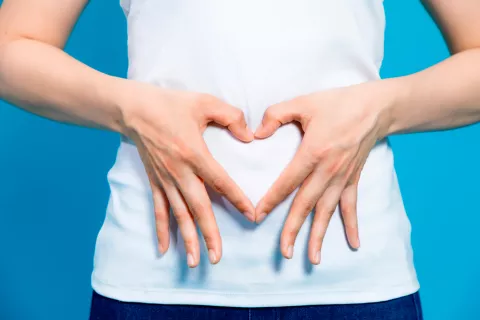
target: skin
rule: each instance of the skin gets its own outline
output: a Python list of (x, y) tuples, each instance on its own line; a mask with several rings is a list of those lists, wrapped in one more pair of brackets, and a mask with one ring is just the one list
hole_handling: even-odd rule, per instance
[[(69, 56), (62, 50), (74, 25), (86, 4), (86, 0), (53, 0), (4, 0), (0, 10), (0, 97), (25, 110), (56, 121), (110, 130), (126, 135), (136, 143), (151, 184), (159, 246), (163, 254), (168, 248), (169, 208), (173, 211), (186, 245), (187, 261), (190, 267), (198, 266), (200, 250), (195, 224), (199, 225), (208, 249), (210, 261), (217, 264), (221, 257), (221, 240), (204, 183), (225, 196), (248, 219), (260, 222), (283, 199), (296, 188), (300, 187), (282, 233), (282, 254), (288, 258), (292, 257), (295, 238), (307, 215), (316, 208), (309, 246), (309, 257), (312, 263), (319, 263), (322, 240), (335, 207), (339, 204), (351, 247), (359, 247), (356, 212), (357, 186), (361, 170), (374, 143), (390, 134), (454, 128), (480, 121), (480, 73), (473, 66), (480, 65), (480, 2), (473, 0), (452, 1), (430, 0), (425, 2), (444, 32), (454, 56), (424, 71), (409, 76), (372, 82), (303, 96), (269, 107), (261, 125), (254, 134), (247, 127), (241, 110), (207, 94), (166, 90), (152, 85), (106, 75), (92, 69)], [(305, 132), (298, 154), (255, 208), (251, 202), (209, 153), (202, 138), (202, 132), (211, 121), (227, 127), (236, 138), (247, 143), (255, 138), (268, 138), (280, 125), (297, 120)]]

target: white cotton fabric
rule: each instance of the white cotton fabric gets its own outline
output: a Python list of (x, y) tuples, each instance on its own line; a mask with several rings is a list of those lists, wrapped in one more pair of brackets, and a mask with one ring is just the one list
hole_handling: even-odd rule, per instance
[[(362, 303), (387, 300), (416, 292), (419, 287), (412, 259), (409, 223), (398, 187), (392, 152), (387, 141), (378, 142), (368, 158), (359, 183), (358, 212), (361, 247), (357, 252), (348, 247), (338, 209), (334, 214), (325, 238), (320, 266), (312, 266), (307, 259), (307, 243), (311, 219), (307, 220), (297, 239), (293, 260), (283, 259), (279, 251), (279, 236), (295, 192), (276, 208), (262, 224), (256, 225), (249, 222), (221, 196), (212, 193), (212, 204), (223, 242), (223, 257), (218, 265), (209, 265), (206, 249), (202, 245), (201, 264), (194, 270), (187, 267), (185, 251), (180, 234), (171, 235), (171, 247), (165, 256), (158, 255), (150, 187), (142, 162), (134, 145), (123, 141), (120, 145), (115, 163), (108, 175), (111, 193), (105, 221), (98, 236), (92, 285), (98, 293), (117, 300), (167, 304), (193, 304), (248, 307)], [(168, 88), (209, 93), (243, 110), (248, 124), (254, 130), (259, 124), (265, 111), (270, 105), (312, 92), (378, 79), (383, 55), (385, 22), (382, 0), (124, 0), (122, 5), (128, 20), (129, 78)], [(224, 128), (208, 127), (203, 136), (213, 156), (244, 191), (254, 204), (258, 202), (293, 157), (301, 139), (301, 133), (295, 124), (282, 126), (271, 138), (246, 144), (235, 139)]]

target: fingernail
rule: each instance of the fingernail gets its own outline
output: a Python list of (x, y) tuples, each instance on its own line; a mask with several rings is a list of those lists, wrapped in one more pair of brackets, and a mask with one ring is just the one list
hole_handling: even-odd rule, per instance
[(320, 262), (320, 251), (318, 251), (315, 256), (314, 262), (316, 263), (314, 264), (319, 264)]
[(245, 212), (244, 213), (244, 214), (248, 220), (249, 219), (251, 222), (255, 222), (254, 214), (251, 212), (247, 212), (249, 211)]
[(213, 249), (209, 249), (208, 252), (209, 259), (212, 264), (216, 263), (216, 255)]
[(248, 134), (248, 138), (251, 140), (253, 140), (255, 136), (253, 131), (248, 127), (247, 128)]
[(257, 223), (259, 223), (263, 221), (267, 215), (267, 213), (263, 212), (259, 214), (256, 220)]
[(293, 246), (291, 245), (289, 245), (287, 249), (287, 258), (290, 259), (293, 257)]
[(360, 247), (360, 242), (359, 237), (356, 237), (355, 244), (355, 249), (359, 249)]
[(261, 134), (263, 129), (263, 125), (261, 124), (260, 124), (255, 131), (254, 134), (255, 137), (261, 137)]
[(163, 256), (164, 252), (164, 248), (162, 244), (159, 244), (159, 251)]
[(192, 268), (193, 267), (195, 266), (195, 262), (192, 254), (190, 252), (187, 256), (187, 262), (188, 266)]

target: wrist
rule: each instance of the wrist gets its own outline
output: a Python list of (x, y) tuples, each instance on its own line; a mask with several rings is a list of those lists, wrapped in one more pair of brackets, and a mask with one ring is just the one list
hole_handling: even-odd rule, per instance
[(126, 136), (130, 136), (132, 128), (131, 121), (134, 115), (135, 109), (138, 105), (134, 100), (135, 95), (132, 84), (134, 81), (123, 78), (111, 76), (109, 80), (108, 94), (110, 102), (113, 108), (113, 117), (112, 130)]
[(379, 87), (375, 89), (381, 93), (381, 97), (377, 106), (379, 133), (379, 139), (382, 139), (388, 136), (402, 131), (401, 119), (400, 115), (406, 100), (409, 95), (409, 90), (408, 83), (404, 77), (399, 77), (397, 78), (390, 78), (382, 80), (379, 80)]

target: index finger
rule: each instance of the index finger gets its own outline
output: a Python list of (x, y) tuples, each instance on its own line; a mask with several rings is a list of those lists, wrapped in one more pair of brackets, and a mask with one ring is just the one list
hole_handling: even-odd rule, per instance
[(192, 165), (196, 174), (216, 192), (226, 197), (232, 204), (234, 206), (251, 221), (254, 222), (254, 206), (250, 200), (228, 174), (222, 166), (215, 160), (208, 150), (204, 143), (204, 148), (197, 160)]
[(256, 211), (256, 222), (258, 223), (262, 221), (270, 211), (293, 192), (308, 176), (314, 169), (316, 164), (305, 143), (302, 143), (299, 148), (293, 159), (270, 188), (257, 206)]

